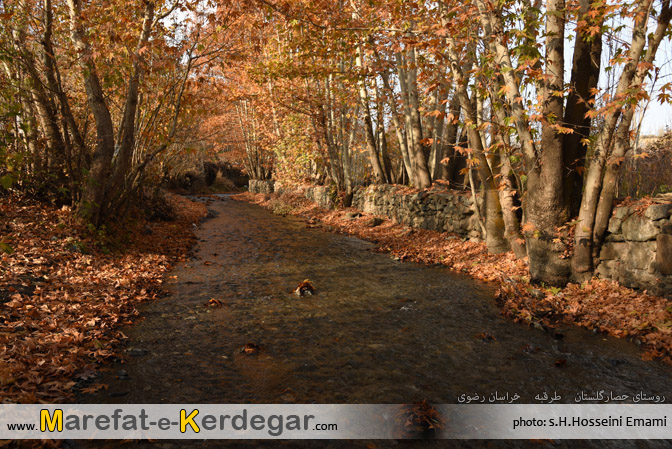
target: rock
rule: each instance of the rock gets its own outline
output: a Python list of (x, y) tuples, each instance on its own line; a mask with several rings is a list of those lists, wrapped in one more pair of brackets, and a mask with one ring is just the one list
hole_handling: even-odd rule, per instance
[(600, 253), (600, 260), (611, 260), (616, 259), (623, 256), (627, 251), (628, 244), (624, 242), (606, 242), (602, 247)]
[(642, 243), (630, 242), (625, 245), (625, 250), (619, 257), (627, 266), (639, 270), (648, 270), (654, 260), (654, 256), (656, 248), (656, 242), (644, 242)]
[(613, 217), (619, 220), (623, 221), (632, 212), (629, 207), (625, 206), (626, 207), (618, 207), (614, 212)]
[(662, 225), (661, 230), (662, 233), (665, 234), (672, 235), (672, 221)]
[(612, 234), (615, 234), (619, 232), (621, 228), (622, 222), (623, 220), (618, 218), (614, 216), (612, 216), (609, 221), (607, 231)]
[(599, 264), (596, 270), (598, 277), (605, 279), (616, 279), (617, 277), (618, 262), (611, 260), (613, 261), (605, 261)]
[(648, 218), (653, 221), (662, 220), (660, 219), (668, 218), (670, 209), (672, 206), (672, 204), (655, 204), (648, 207), (645, 212), (644, 216)]
[(606, 242), (624, 242), (625, 240), (622, 234), (618, 233), (614, 233), (616, 234), (610, 234), (606, 236), (605, 241)]
[(346, 213), (344, 217), (344, 218), (349, 220), (353, 220), (357, 218), (362, 216), (362, 214), (360, 212), (354, 211), (355, 212), (351, 211)]
[(274, 192), (274, 182), (267, 180), (255, 180), (251, 179), (248, 183), (248, 190), (252, 193), (260, 193), (269, 194)]
[(666, 234), (659, 234), (656, 239), (656, 259), (655, 259), (658, 271), (665, 275), (672, 275), (672, 235)]
[(127, 352), (132, 356), (135, 357), (143, 356), (147, 354), (148, 352), (147, 350), (139, 348), (129, 348)]
[(384, 220), (381, 218), (377, 217), (373, 217), (367, 224), (368, 227), (376, 227), (384, 223)]
[(654, 239), (659, 231), (648, 218), (642, 217), (636, 214), (633, 214), (622, 223), (622, 234), (626, 241), (646, 241)]
[(633, 288), (645, 289), (654, 294), (658, 294), (658, 288), (659, 277), (644, 270), (634, 269), (624, 264), (620, 264), (618, 268), (618, 282), (625, 286)]
[(294, 291), (295, 294), (299, 296), (308, 296), (313, 295), (316, 293), (315, 289), (310, 280), (306, 279), (298, 285)]

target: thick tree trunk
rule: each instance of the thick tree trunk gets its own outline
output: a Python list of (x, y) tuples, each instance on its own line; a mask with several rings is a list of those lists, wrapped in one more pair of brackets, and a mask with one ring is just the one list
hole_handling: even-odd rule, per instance
[(88, 102), (95, 120), (97, 140), (89, 172), (87, 183), (84, 189), (79, 209), (82, 216), (98, 226), (101, 220), (100, 209), (104, 200), (106, 189), (106, 181), (110, 175), (112, 160), (114, 153), (114, 129), (110, 112), (107, 106), (100, 82), (90, 46), (85, 38), (85, 33), (80, 22), (81, 18), (81, 7), (80, 0), (67, 0), (69, 9), (71, 38), (79, 55), (79, 61), (86, 90)]
[(564, 90), (564, 46), (565, 10), (564, 0), (549, 0), (547, 4), (546, 35), (546, 78), (543, 113), (542, 134), (539, 157), (528, 173), (528, 186), (524, 205), (527, 220), (534, 224), (534, 230), (527, 234), (527, 246), (530, 263), (531, 278), (553, 285), (564, 285), (568, 280), (570, 272), (569, 261), (563, 257), (564, 246), (556, 240), (558, 237), (556, 229), (569, 220), (569, 210), (564, 200), (564, 186), (563, 134), (557, 130), (564, 111), (562, 96), (555, 94)]
[(484, 27), (493, 37), (491, 44), (495, 52), (496, 62), (501, 66), (507, 104), (515, 123), (526, 164), (528, 180), (523, 205), (530, 230), (525, 233), (532, 280), (554, 285), (566, 284), (570, 274), (569, 263), (563, 258), (564, 246), (557, 241), (556, 229), (569, 219), (568, 209), (564, 203), (562, 135), (553, 126), (563, 115), (563, 98), (553, 93), (563, 92), (564, 48), (564, 29), (565, 15), (564, 0), (550, 0), (546, 2), (546, 84), (542, 87), (544, 102), (544, 123), (542, 133), (541, 151), (537, 151), (521, 99), (520, 88), (507, 45), (507, 38), (501, 21), (485, 0), (476, 0)]

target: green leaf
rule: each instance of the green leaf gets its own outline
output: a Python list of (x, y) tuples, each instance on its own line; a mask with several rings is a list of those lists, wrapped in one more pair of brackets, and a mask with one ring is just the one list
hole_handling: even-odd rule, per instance
[(0, 178), (0, 185), (5, 189), (9, 189), (12, 185), (14, 182), (14, 177), (10, 174), (8, 174)]
[(0, 251), (4, 252), (8, 254), (12, 254), (14, 251), (12, 247), (6, 243), (0, 242)]

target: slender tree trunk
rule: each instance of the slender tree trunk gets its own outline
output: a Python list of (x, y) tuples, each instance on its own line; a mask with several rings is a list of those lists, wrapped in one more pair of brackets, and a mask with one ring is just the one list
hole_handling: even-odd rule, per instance
[(359, 96), (361, 108), (363, 113), (364, 129), (367, 149), (373, 172), (376, 183), (383, 183), (385, 178), (381, 164), (378, 155), (372, 123), (369, 101), (366, 85), (363, 79), (365, 75), (363, 72), (364, 64), (361, 46), (357, 47), (356, 65), (362, 72), (358, 81)]
[[(580, 0), (579, 19), (587, 22), (583, 30), (578, 30), (575, 42), (570, 83), (571, 89), (567, 99), (563, 126), (572, 129), (573, 133), (564, 135), (563, 150), (563, 159), (566, 172), (565, 177), (564, 190), (565, 202), (569, 205), (571, 217), (576, 216), (579, 211), (581, 196), (577, 194), (583, 190), (583, 172), (588, 146), (585, 140), (590, 136), (591, 126), (591, 119), (586, 117), (590, 104), (594, 99), (594, 89), (596, 89), (600, 74), (602, 46), (602, 34), (590, 35), (587, 29), (592, 23), (588, 14), (592, 7), (597, 8), (592, 0)], [(593, 25), (601, 28), (602, 20)]]
[(412, 167), (409, 155), (406, 137), (404, 134), (404, 129), (402, 128), (397, 110), (396, 103), (393, 91), (389, 83), (389, 76), (386, 70), (381, 71), (381, 77), (383, 81), (383, 85), (388, 99), (388, 104), (391, 109), (391, 114), (392, 122), (398, 142), (402, 156), (403, 166), (410, 181), (413, 182), (413, 174)]
[(457, 93), (454, 93), (450, 103), (449, 114), (447, 120), (448, 121), (444, 135), (444, 140), (441, 146), (442, 150), (441, 160), (449, 159), (448, 161), (441, 164), (441, 178), (452, 183), (454, 180), (454, 168), (456, 167), (455, 148), (458, 137), (458, 127), (461, 107)]
[[(587, 172), (580, 210), (575, 230), (574, 247), (574, 253), (571, 261), (572, 265), (572, 275), (576, 281), (584, 281), (592, 275), (593, 263), (592, 257), (593, 243), (593, 236), (599, 198), (602, 190), (602, 183), (605, 165), (614, 141), (614, 133), (623, 110), (617, 106), (605, 116), (604, 123), (600, 132), (597, 137), (593, 156)], [(632, 83), (636, 75), (642, 52), (646, 43), (646, 29), (653, 1), (645, 0), (638, 6), (631, 45), (628, 54), (629, 60), (625, 65), (616, 90), (615, 98), (623, 98), (632, 87)]]
[(441, 164), (440, 162), (443, 158), (444, 139), (446, 130), (444, 124), (446, 115), (446, 111), (448, 107), (448, 86), (444, 83), (441, 89), (445, 92), (443, 96), (437, 95), (436, 108), (434, 108), (442, 114), (432, 121), (432, 148), (430, 154), (430, 158), (431, 178), (434, 180), (440, 179), (441, 175)]
[(377, 138), (377, 144), (383, 165), (383, 170), (386, 183), (393, 183), (391, 163), (388, 151), (385, 129), (384, 108), (384, 101), (380, 94), (376, 79), (374, 81), (374, 95), (376, 100), (377, 124), (376, 130)]
[(416, 59), (416, 52), (414, 48), (408, 49), (409, 61), (409, 67), (407, 68), (408, 94), (410, 110), (411, 132), (413, 139), (413, 152), (415, 163), (415, 172), (418, 183), (417, 188), (421, 189), (425, 189), (431, 186), (431, 179), (427, 164), (429, 150), (429, 146), (424, 143), (422, 124), (419, 107)]
[[(488, 164), (483, 145), (483, 139), (475, 125), (478, 119), (474, 105), (469, 96), (468, 87), (468, 81), (460, 64), (460, 59), (454, 42), (450, 37), (448, 50), (453, 78), (456, 84), (456, 90), (464, 117), (470, 147), (472, 151), (482, 188), (485, 214), (485, 238), (488, 251), (492, 253), (507, 252), (510, 248), (508, 242), (504, 237), (505, 227), (497, 187), (495, 183), (493, 174)], [(473, 180), (469, 171), (469, 183), (473, 188)], [(469, 163), (469, 169), (471, 171), (473, 163)], [(465, 68), (471, 67), (469, 61)], [(473, 199), (476, 205), (476, 198)]]
[[(619, 162), (630, 148), (630, 131), (635, 111), (635, 107), (629, 107), (624, 111), (616, 132), (613, 152), (611, 158), (611, 163), (607, 162), (602, 188), (598, 203), (593, 234), (593, 242), (594, 246), (593, 255), (594, 257), (601, 244), (611, 216), (617, 185), (618, 173), (622, 164)], [(670, 24), (672, 13), (669, 0), (664, 0), (655, 32), (650, 35), (648, 48), (644, 57), (645, 64), (639, 64), (632, 86), (641, 86), (645, 79), (649, 65), (653, 63), (656, 54), (662, 40)]]
[(411, 108), (408, 89), (409, 79), (408, 73), (404, 56), (400, 51), (395, 54), (400, 89), (403, 102), (404, 131), (405, 142), (405, 146), (408, 152), (410, 168), (410, 179), (412, 184), (417, 188), (419, 184), (419, 180), (417, 179), (414, 135), (411, 129), (412, 127)]
[(114, 166), (114, 171), (110, 180), (111, 187), (116, 191), (123, 190), (124, 181), (130, 169), (136, 138), (136, 118), (138, 106), (138, 100), (141, 77), (144, 71), (142, 51), (147, 48), (154, 18), (154, 10), (155, 6), (153, 1), (144, 1), (145, 8), (141, 32), (133, 59), (133, 71), (128, 84), (124, 109), (120, 130), (119, 147)]

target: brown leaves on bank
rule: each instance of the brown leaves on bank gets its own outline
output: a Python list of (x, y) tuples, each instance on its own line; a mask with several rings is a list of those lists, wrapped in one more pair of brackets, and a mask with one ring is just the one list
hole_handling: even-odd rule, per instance
[[(569, 323), (600, 331), (619, 338), (628, 338), (645, 347), (644, 360), (661, 359), (672, 364), (672, 305), (669, 300), (630, 289), (610, 280), (594, 279), (581, 285), (569, 284), (565, 289), (532, 287), (529, 282), (529, 272), (526, 260), (517, 260), (512, 252), (497, 255), (489, 254), (484, 243), (466, 241), (458, 236), (404, 226), (388, 219), (375, 229), (368, 226), (372, 216), (365, 214), (353, 219), (345, 219), (343, 210), (325, 211), (305, 198), (295, 194), (284, 194), (270, 199), (277, 208), (278, 201), (285, 203), (285, 209), (291, 209), (293, 214), (321, 221), (328, 229), (378, 243), (378, 251), (389, 252), (397, 259), (433, 264), (441, 264), (480, 280), (498, 284), (497, 299), (505, 316), (544, 329), (559, 323)], [(233, 198), (268, 206), (269, 196), (246, 193)]]
[(206, 212), (203, 205), (172, 195), (168, 198), (179, 215), (176, 221), (142, 224), (118, 232), (126, 238), (117, 248), (108, 248), (109, 240), (101, 231), (88, 230), (73, 219), (73, 213), (66, 208), (60, 210), (29, 200), (17, 202), (10, 198), (0, 198), (0, 231), (3, 241), (12, 247), (13, 253), (0, 255), (0, 400), (5, 403), (50, 403), (67, 401), (72, 395), (72, 387), (95, 376), (93, 369), (97, 363), (117, 356), (117, 344), (126, 337), (119, 330), (120, 326), (132, 322), (138, 315), (135, 304), (155, 298), (160, 291), (163, 273), (184, 254), (193, 241), (192, 227)]

